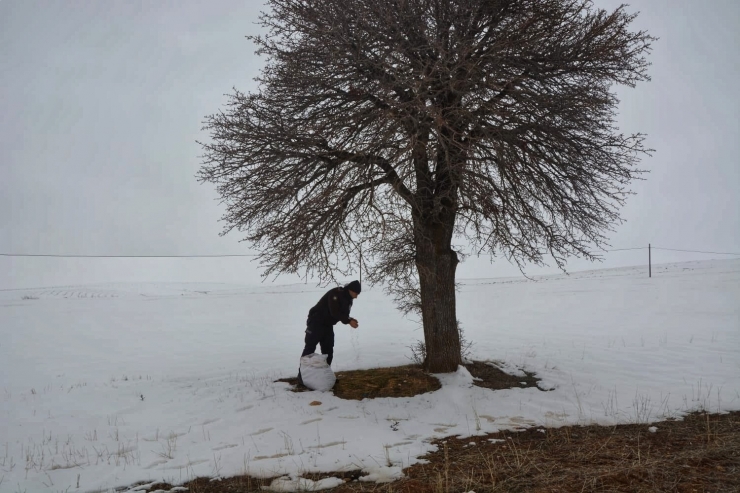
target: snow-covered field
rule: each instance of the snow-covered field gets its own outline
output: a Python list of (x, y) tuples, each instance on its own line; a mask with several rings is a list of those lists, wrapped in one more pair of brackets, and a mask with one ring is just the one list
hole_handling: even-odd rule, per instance
[[(503, 429), (571, 424), (649, 422), (699, 409), (714, 411), (740, 410), (740, 260), (657, 265), (650, 280), (644, 267), (606, 270), (542, 277), (536, 283), (522, 278), (461, 280), (457, 310), (475, 359), (500, 361), (513, 372), (520, 368), (536, 372), (550, 392), (531, 388), (494, 391), (471, 386), (472, 378), (464, 369), (442, 377), (442, 390), (412, 398), (343, 401), (326, 392), (293, 393), (275, 379), (296, 373), (307, 311), (325, 290), (311, 285), (247, 286), (216, 284), (111, 284), (0, 291), (0, 492), (107, 491), (139, 481), (165, 480), (177, 484), (195, 476), (223, 477), (243, 473), (264, 476), (286, 475), (273, 486), (287, 490), (298, 486), (294, 478), (304, 472), (365, 469), (365, 480), (392, 479), (431, 448), (430, 439), (452, 435), (473, 436)], [(409, 346), (423, 336), (416, 322), (401, 317), (381, 290), (364, 290), (351, 313), (361, 322), (359, 330), (337, 324), (334, 371), (408, 364)], [(329, 487), (339, 482), (329, 479), (312, 486)]]

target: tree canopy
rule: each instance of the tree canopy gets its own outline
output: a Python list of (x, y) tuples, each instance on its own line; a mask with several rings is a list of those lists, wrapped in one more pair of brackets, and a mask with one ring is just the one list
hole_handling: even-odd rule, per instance
[[(235, 89), (225, 109), (206, 118), (206, 128), (210, 133), (199, 178), (216, 184), (226, 206), (225, 233), (236, 228), (259, 250), (267, 273), (304, 272), (326, 280), (355, 271), (361, 258), (372, 282), (384, 282), (405, 309), (420, 308), (426, 318), (436, 318), (431, 307), (424, 313), (424, 281), (453, 286), (443, 298), (454, 303), (454, 270), (460, 253), (500, 254), (518, 263), (541, 263), (550, 257), (562, 268), (568, 256), (597, 257), (594, 251), (607, 243), (606, 235), (620, 220), (619, 211), (629, 193), (629, 183), (640, 175), (639, 157), (646, 153), (642, 134), (622, 135), (614, 124), (618, 102), (612, 87), (648, 80), (646, 56), (654, 37), (628, 29), (636, 16), (621, 7), (609, 13), (581, 0), (270, 0), (260, 20), (267, 34), (251, 38), (265, 60), (257, 91), (246, 94)], [(441, 295), (429, 286), (429, 304), (440, 303)]]

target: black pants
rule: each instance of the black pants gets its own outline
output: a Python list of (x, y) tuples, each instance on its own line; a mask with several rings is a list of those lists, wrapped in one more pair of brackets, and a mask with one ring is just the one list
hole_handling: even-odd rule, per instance
[(305, 356), (315, 352), (317, 345), (320, 345), (321, 349), (321, 354), (327, 355), (327, 363), (331, 364), (333, 358), (334, 336), (333, 326), (326, 326), (308, 325), (305, 334), (305, 344), (303, 352), (301, 356)]

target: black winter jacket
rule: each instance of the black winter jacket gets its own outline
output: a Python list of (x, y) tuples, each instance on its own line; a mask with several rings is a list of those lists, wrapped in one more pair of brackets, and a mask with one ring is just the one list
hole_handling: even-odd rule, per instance
[(307, 321), (307, 325), (313, 325), (332, 326), (340, 321), (347, 325), (350, 321), (349, 315), (353, 300), (348, 290), (342, 287), (330, 289), (309, 312)]

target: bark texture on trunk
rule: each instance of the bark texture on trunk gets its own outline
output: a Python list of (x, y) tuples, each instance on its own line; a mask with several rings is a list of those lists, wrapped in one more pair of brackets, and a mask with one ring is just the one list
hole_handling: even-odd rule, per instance
[(452, 224), (442, 225), (426, 226), (417, 222), (416, 226), (417, 264), (420, 286), (422, 317), (425, 338), (426, 356), (423, 367), (428, 371), (434, 373), (454, 372), (462, 362), (460, 342), (456, 313), (455, 275), (458, 260), (456, 252), (451, 249)]

